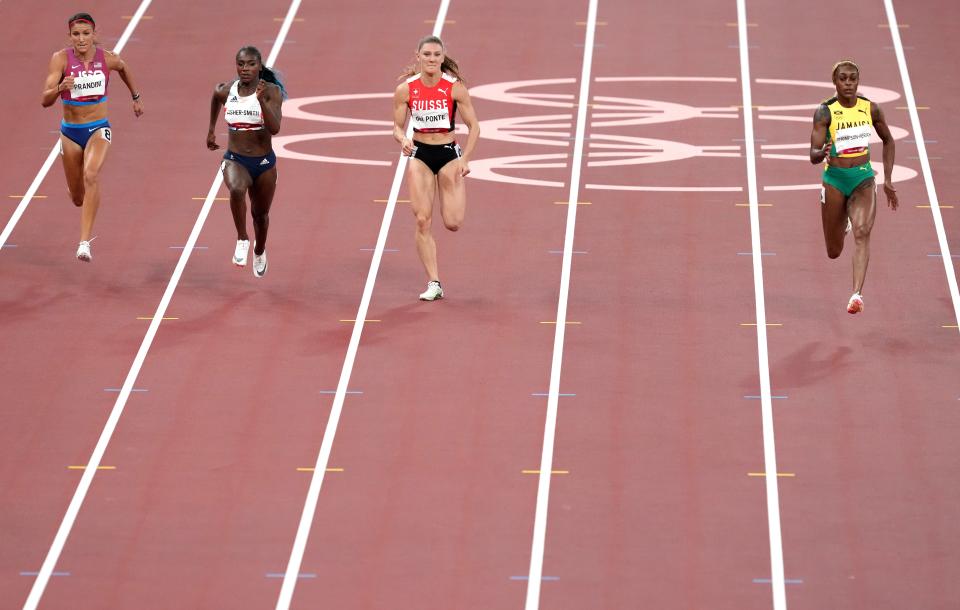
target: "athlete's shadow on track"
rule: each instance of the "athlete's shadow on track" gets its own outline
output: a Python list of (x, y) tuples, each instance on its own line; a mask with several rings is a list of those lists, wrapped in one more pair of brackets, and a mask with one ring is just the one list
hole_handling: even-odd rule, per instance
[(848, 346), (843, 346), (822, 342), (811, 342), (770, 366), (774, 377), (772, 384), (777, 391), (800, 387), (808, 386), (828, 377), (835, 377), (849, 368), (852, 363), (853, 349)]

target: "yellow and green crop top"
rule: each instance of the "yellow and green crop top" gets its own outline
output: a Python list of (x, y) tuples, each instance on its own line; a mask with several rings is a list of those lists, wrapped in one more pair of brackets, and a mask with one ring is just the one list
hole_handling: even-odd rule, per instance
[(871, 102), (865, 97), (857, 96), (855, 107), (847, 108), (841, 105), (837, 97), (830, 98), (824, 102), (830, 113), (829, 135), (832, 144), (829, 156), (838, 157), (857, 157), (869, 154), (869, 142), (873, 132), (871, 110)]

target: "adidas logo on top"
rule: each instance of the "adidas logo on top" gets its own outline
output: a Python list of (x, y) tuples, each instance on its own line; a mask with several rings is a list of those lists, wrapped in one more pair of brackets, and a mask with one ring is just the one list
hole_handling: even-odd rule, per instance
[(238, 100), (237, 96), (232, 96), (229, 101), (232, 102), (237, 102)]

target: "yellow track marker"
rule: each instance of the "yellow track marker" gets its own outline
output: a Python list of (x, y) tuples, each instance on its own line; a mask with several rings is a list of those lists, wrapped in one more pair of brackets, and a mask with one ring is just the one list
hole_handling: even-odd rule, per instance
[[(363, 322), (370, 323), (377, 323), (382, 322), (382, 320), (376, 319), (367, 319)], [(354, 319), (341, 319), (340, 322), (355, 322), (358, 320)]]
[[(295, 22), (302, 22), (306, 19), (301, 17), (296, 17), (292, 20)], [(278, 22), (282, 22), (286, 19), (283, 17), (274, 17), (273, 20)]]
[[(583, 323), (579, 321), (566, 321), (565, 323), (569, 325), (580, 325)], [(541, 321), (538, 323), (543, 324), (552, 324), (554, 325), (558, 323), (555, 321)]]
[[(910, 24), (896, 24), (896, 27), (901, 29), (910, 28)], [(888, 28), (890, 27), (888, 23), (880, 23), (882, 24), (878, 24), (878, 27), (884, 28)]]
[[(752, 472), (746, 474), (750, 477), (765, 477), (767, 473), (761, 472)], [(777, 473), (776, 477), (796, 477), (796, 473)]]
[[(428, 19), (423, 21), (425, 22), (423, 23), (432, 24), (436, 23), (436, 19)], [(456, 20), (444, 20), (443, 24), (456, 24)]]
[[(135, 319), (139, 320), (152, 320), (154, 316), (140, 316)], [(179, 318), (177, 317), (162, 317), (161, 320), (179, 320)]]
[[(724, 24), (729, 27), (738, 27), (740, 23), (734, 22), (728, 22)], [(747, 27), (758, 27), (758, 23), (746, 23)]]
[[(567, 201), (557, 201), (553, 202), (556, 205), (567, 205), (570, 203)], [(579, 201), (575, 203), (578, 205), (592, 205), (592, 202), (581, 202)]]
[[(217, 201), (229, 201), (229, 197), (215, 197), (214, 200)], [(192, 197), (192, 201), (193, 200), (205, 201), (207, 197)]]
[(941, 327), (945, 328), (949, 328), (953, 329), (960, 328), (960, 325), (944, 325)]
[[(758, 323), (740, 323), (740, 326), (747, 327), (756, 327)], [(781, 327), (784, 325), (781, 323), (766, 323), (766, 326), (770, 326)]]
[[(954, 205), (944, 205), (940, 204), (938, 208), (945, 209), (954, 209)], [(919, 208), (922, 208), (929, 209), (933, 206), (930, 205), (918, 205), (915, 207)]]
[[(767, 203), (757, 203), (758, 207), (773, 207), (773, 204)], [(748, 203), (736, 203), (735, 206), (740, 207), (748, 207), (751, 205)]]
[[(87, 467), (83, 465), (71, 465), (66, 468), (73, 470), (85, 470)], [(117, 466), (98, 466), (96, 470), (116, 470)]]
[[(373, 202), (376, 203), (386, 203), (389, 201), (386, 199), (374, 199)], [(410, 203), (410, 199), (397, 199), (397, 203)]]
[[(316, 468), (312, 467), (299, 467), (295, 469), (299, 472), (314, 472)], [(340, 468), (330, 467), (331, 468), (326, 468), (325, 472), (344, 472), (344, 468)]]
[[(8, 198), (17, 199), (22, 199), (26, 196), (24, 195), (8, 195)], [(49, 197), (46, 195), (34, 195), (33, 198), (36, 199), (44, 199)]]
[[(604, 26), (608, 25), (608, 22), (604, 21), (597, 21), (596, 20), (595, 25), (600, 26)], [(580, 26), (586, 26), (588, 22), (584, 21), (578, 21), (574, 24)]]
[[(928, 110), (931, 108), (928, 106), (916, 106), (917, 111), (918, 110)], [(897, 106), (896, 109), (901, 110), (907, 110), (910, 108), (906, 106)]]
[[(536, 470), (521, 470), (522, 474), (540, 474), (541, 471), (538, 469)], [(569, 470), (552, 470), (550, 474), (569, 474)]]

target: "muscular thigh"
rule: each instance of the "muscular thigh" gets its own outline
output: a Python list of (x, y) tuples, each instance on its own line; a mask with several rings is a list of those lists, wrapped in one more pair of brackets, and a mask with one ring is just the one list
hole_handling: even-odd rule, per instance
[(441, 169), (438, 178), (440, 192), (441, 210), (444, 219), (456, 223), (462, 221), (465, 211), (466, 199), (465, 178), (457, 172), (458, 164), (450, 162)]
[(63, 135), (60, 136), (61, 140), (62, 160), (68, 185), (72, 190), (77, 187), (82, 188), (83, 174), (84, 150), (79, 145)]
[(876, 187), (873, 179), (871, 179), (858, 186), (850, 196), (847, 203), (848, 212), (852, 222), (855, 227), (862, 227), (868, 229), (872, 228), (876, 213)]
[(250, 189), (250, 195), (254, 213), (266, 213), (268, 212), (274, 196), (277, 182), (277, 172), (276, 165), (259, 176)]
[(436, 193), (437, 180), (432, 171), (421, 161), (415, 158), (409, 160), (407, 173), (411, 204), (411, 208), (415, 214), (430, 216), (432, 212), (432, 208)]
[(251, 185), (252, 181), (249, 174), (245, 168), (235, 161), (225, 160), (223, 168), (224, 181), (230, 191), (246, 191)]

